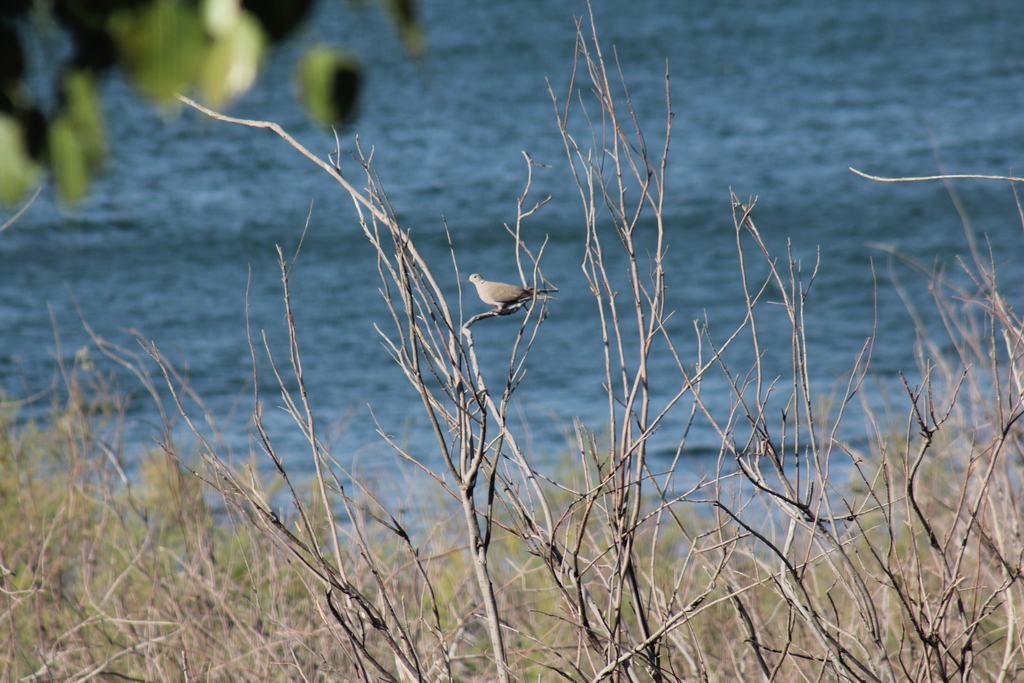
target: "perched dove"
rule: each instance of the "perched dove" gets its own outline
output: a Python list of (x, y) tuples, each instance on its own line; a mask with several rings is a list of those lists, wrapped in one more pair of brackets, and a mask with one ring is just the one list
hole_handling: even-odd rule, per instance
[(510, 305), (527, 301), (535, 297), (534, 289), (503, 283), (486, 281), (478, 274), (473, 273), (467, 280), (475, 285), (479, 296), (482, 301), (495, 307), (494, 311), (500, 311)]

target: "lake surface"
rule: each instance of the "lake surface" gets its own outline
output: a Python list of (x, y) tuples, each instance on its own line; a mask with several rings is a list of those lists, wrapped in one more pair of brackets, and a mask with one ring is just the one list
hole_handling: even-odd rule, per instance
[[(948, 173), (1006, 174), (1024, 163), (1024, 3), (917, 0), (822, 3), (814, 0), (697, 2), (594, 0), (594, 15), (606, 56), (614, 46), (649, 144), (657, 149), (664, 129), (664, 71), (668, 63), (676, 118), (668, 174), (669, 278), (674, 329), (684, 353), (694, 352), (692, 322), (707, 316), (722, 339), (743, 316), (729, 194), (760, 197), (754, 220), (780, 258), (788, 239), (808, 270), (820, 248), (820, 272), (809, 302), (808, 330), (817, 390), (824, 394), (849, 370), (876, 320), (873, 262), (879, 283), (873, 370), (880, 386), (894, 386), (897, 371), (915, 374), (915, 328), (903, 302), (886, 280), (888, 255), (874, 244), (889, 244), (924, 262), (948, 265), (967, 250), (961, 221), (942, 183), (878, 184), (853, 175), (847, 167), (889, 177)], [(59, 209), (48, 190), (22, 220), (0, 236), (0, 381), (10, 397), (21, 398), (49, 386), (56, 373), (53, 319), (59, 327), (66, 362), (88, 341), (77, 310), (103, 338), (133, 348), (130, 327), (187, 367), (192, 387), (224, 424), (226, 442), (239, 454), (250, 448), (251, 363), (246, 337), (246, 288), (254, 330), (265, 329), (281, 361), (288, 352), (274, 245), (294, 251), (313, 202), (312, 223), (291, 282), (310, 397), (339, 460), (369, 467), (391, 463), (367, 407), (385, 430), (428, 460), (437, 454), (417, 397), (383, 348), (374, 325), (387, 329), (390, 319), (377, 291), (376, 263), (350, 202), (330, 178), (269, 132), (213, 123), (193, 113), (158, 116), (116, 80), (106, 87), (114, 159), (86, 202), (74, 210)], [(568, 456), (564, 435), (577, 415), (598, 431), (606, 420), (596, 311), (582, 275), (583, 214), (555, 121), (548, 83), (562, 101), (567, 94), (581, 2), (484, 3), (457, 0), (423, 3), (430, 52), (423, 63), (409, 63), (377, 13), (351, 14), (329, 1), (300, 37), (274, 55), (260, 84), (230, 111), (231, 115), (277, 121), (317, 154), (328, 155), (334, 138), (313, 127), (293, 99), (289, 79), (304, 39), (330, 39), (359, 51), (369, 70), (359, 120), (342, 132), (342, 148), (374, 148), (375, 164), (402, 223), (446, 278), (451, 271), (443, 220), (447, 221), (463, 274), (515, 282), (512, 245), (505, 231), (527, 179), (522, 150), (548, 168), (535, 168), (533, 196), (553, 199), (526, 223), (526, 239), (535, 247), (550, 238), (543, 272), (559, 289), (517, 397), (537, 458), (552, 463)], [(1013, 194), (1007, 183), (959, 180), (957, 188), (976, 230), (992, 239), (1007, 295), (1021, 291), (1023, 233)], [(152, 443), (159, 415), (134, 378), (93, 354), (134, 396), (129, 415), (133, 448)], [(296, 469), (310, 466), (305, 445), (280, 411), (272, 383), (262, 391), (273, 435)], [(477, 324), (476, 337), (495, 374), (517, 320), (505, 317)], [(769, 366), (783, 373), (789, 360), (788, 331), (769, 322)], [(901, 279), (933, 325), (925, 281), (897, 263)], [(715, 448), (714, 433), (697, 428), (687, 443), (695, 458)], [(669, 420), (657, 443), (670, 454), (685, 413)], [(470, 314), (484, 309), (470, 289), (463, 303)], [(672, 360), (662, 357), (658, 375), (671, 376)], [(666, 397), (676, 379), (654, 387)]]

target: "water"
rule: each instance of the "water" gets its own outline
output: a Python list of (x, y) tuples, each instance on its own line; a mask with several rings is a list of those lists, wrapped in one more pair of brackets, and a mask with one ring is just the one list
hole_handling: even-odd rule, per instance
[[(820, 247), (821, 271), (810, 301), (808, 334), (820, 393), (849, 370), (874, 321), (872, 260), (884, 278), (888, 256), (871, 244), (892, 244), (917, 258), (947, 264), (966, 250), (961, 223), (942, 184), (884, 185), (858, 178), (847, 167), (881, 175), (930, 175), (938, 172), (936, 150), (947, 173), (1005, 174), (1024, 160), (1024, 7), (1015, 2), (873, 1), (844, 5), (807, 1), (690, 3), (655, 0), (629, 4), (598, 0), (593, 9), (606, 57), (617, 55), (649, 142), (656, 149), (664, 127), (664, 69), (669, 64), (676, 121), (668, 177), (669, 270), (675, 328), (684, 354), (694, 353), (692, 321), (708, 315), (721, 339), (743, 315), (728, 194), (760, 197), (754, 219), (780, 257), (788, 239), (808, 269)], [(275, 244), (292, 253), (313, 202), (312, 224), (291, 282), (310, 394), (322, 425), (345, 423), (332, 431), (334, 453), (342, 462), (389, 463), (367, 405), (385, 430), (427, 458), (437, 457), (417, 397), (381, 346), (374, 323), (386, 328), (389, 319), (377, 292), (375, 262), (348, 200), (331, 179), (268, 132), (210, 122), (194, 114), (158, 115), (136, 100), (122, 82), (106, 85), (115, 158), (86, 203), (72, 212), (57, 209), (48, 190), (21, 222), (0, 235), (0, 381), (10, 394), (23, 397), (48, 385), (55, 373), (52, 315), (59, 327), (66, 361), (87, 342), (77, 310), (101, 336), (134, 349), (130, 327), (188, 366), (191, 386), (222, 420), (229, 445), (244, 453), (248, 447), (247, 406), (251, 405), (251, 368), (245, 328), (247, 282), (252, 327), (265, 330), (280, 361), (287, 361)], [(408, 63), (374, 12), (352, 15), (326, 1), (302, 37), (344, 41), (365, 57), (370, 77), (358, 122), (343, 132), (343, 147), (351, 148), (355, 134), (369, 148), (401, 221), (447, 278), (446, 220), (464, 273), (507, 281), (516, 279), (503, 223), (511, 223), (527, 174), (521, 151), (551, 168), (536, 168), (533, 197), (554, 197), (525, 227), (532, 246), (550, 237), (544, 274), (560, 288), (518, 397), (536, 455), (547, 462), (565, 457), (564, 434), (577, 414), (599, 430), (606, 416), (593, 306), (582, 278), (582, 214), (555, 122), (548, 86), (564, 101), (572, 66), (575, 18), (586, 11), (582, 2), (479, 3), (462, 0), (424, 5), (430, 57), (422, 64)], [(957, 184), (976, 229), (994, 243), (1008, 292), (1020, 289), (1021, 227), (1012, 192), (1006, 184), (965, 180)], [(259, 86), (233, 108), (232, 115), (277, 121), (313, 151), (326, 156), (334, 140), (309, 124), (286, 83), (301, 48), (297, 40), (276, 54)], [(878, 298), (878, 339), (872, 368), (884, 386), (900, 371), (914, 372), (914, 327), (900, 298), (883, 281)], [(137, 393), (129, 414), (137, 443), (151, 442), (156, 412), (133, 378), (121, 371), (121, 388)], [(301, 438), (280, 412), (268, 407), (273, 436), (299, 470), (309, 463)], [(516, 321), (502, 318), (476, 326), (478, 342), (495, 367)], [(781, 373), (789, 362), (786, 329), (774, 321), (765, 330), (778, 339), (766, 362)], [(903, 268), (901, 277), (927, 312), (925, 284)], [(663, 358), (656, 389), (666, 396), (678, 382)], [(658, 446), (669, 451), (685, 416), (672, 417)], [(707, 429), (694, 432), (690, 446), (714, 448), (714, 435)], [(483, 308), (471, 294), (464, 303), (470, 313)], [(280, 404), (267, 381), (263, 400)]]

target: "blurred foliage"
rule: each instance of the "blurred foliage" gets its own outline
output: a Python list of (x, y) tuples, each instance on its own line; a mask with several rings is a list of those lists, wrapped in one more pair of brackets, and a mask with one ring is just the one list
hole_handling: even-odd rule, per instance
[(340, 121), (348, 119), (354, 108), (360, 73), (358, 63), (352, 55), (325, 46), (319, 46), (309, 52), (297, 75), (300, 94), (303, 104), (317, 121)]
[[(73, 203), (87, 194), (91, 179), (108, 154), (100, 83), (102, 74), (116, 69), (159, 107), (173, 106), (176, 95), (196, 93), (209, 107), (224, 108), (253, 85), (270, 49), (293, 33), (314, 7), (314, 0), (0, 0), (0, 203), (13, 204), (50, 173), (64, 202)], [(318, 124), (328, 126), (348, 121), (355, 112), (363, 76), (358, 59), (350, 53), (327, 45), (312, 45), (296, 72), (301, 101)], [(418, 56), (423, 50), (422, 33), (413, 0), (380, 0), (381, 8), (392, 18), (409, 56)], [(59, 67), (44, 79), (27, 73), (26, 39), (33, 36), (43, 46), (71, 46)], [(28, 83), (50, 83), (55, 97), (34, 97)], [(51, 99), (54, 105), (45, 108), (38, 103)], [(364, 0), (350, 0), (349, 4), (359, 6)]]

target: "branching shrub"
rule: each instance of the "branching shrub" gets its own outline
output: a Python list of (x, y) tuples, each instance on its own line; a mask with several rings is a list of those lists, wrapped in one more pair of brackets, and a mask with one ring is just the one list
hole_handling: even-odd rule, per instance
[[(859, 403), (869, 432), (854, 442), (841, 437), (868, 373), (873, 340), (869, 338), (842, 386), (827, 401), (815, 393), (815, 369), (808, 354), (805, 309), (817, 269), (771, 254), (754, 222), (754, 202), (733, 198), (734, 230), (747, 316), (724, 333), (699, 324), (685, 353), (669, 326), (665, 173), (673, 121), (666, 73), (666, 129), (656, 152), (648, 147), (622, 79), (609, 70), (595, 35), (580, 26), (569, 97), (552, 97), (586, 225), (584, 270), (602, 332), (607, 425), (574, 424), (576, 466), (554, 473), (535, 464), (509, 412), (548, 313), (545, 297), (515, 305), (525, 310), (501, 381), (483, 375), (475, 348), (474, 326), (509, 310), (491, 311), (465, 319), (446, 294), (440, 265), (429, 262), (399, 224), (368, 156), (318, 158), (272, 123), (231, 119), (185, 101), (219, 120), (272, 129), (332, 176), (352, 199), (364, 234), (376, 251), (382, 292), (392, 318), (380, 335), (421, 402), (437, 443), (436, 457), (425, 461), (392, 442), (424, 494), (411, 525), (321, 441), (322, 429), (307, 398), (297, 323), (292, 313), (289, 277), (296, 260), (279, 255), (290, 341), (284, 364), (264, 338), (250, 340), (256, 375), (253, 423), (263, 455), (273, 465), (280, 492), (269, 491), (251, 462), (239, 463), (204, 426), (217, 423), (158, 347), (140, 339), (172, 392), (177, 409), (198, 439), (198, 462), (184, 457), (168, 426), (160, 444), (174, 464), (150, 470), (144, 485), (118, 493), (109, 474), (99, 489), (69, 469), (68, 488), (31, 527), (31, 539), (5, 543), (3, 557), (21, 584), (5, 576), (5, 641), (16, 677), (114, 675), (139, 678), (409, 681), (495, 680), (646, 681), (721, 680), (1017, 680), (1021, 677), (1024, 549), (1021, 514), (1024, 323), (998, 289), (993, 261), (973, 244), (967, 290), (933, 273), (933, 291), (950, 335), (950, 352), (922, 336), (919, 377), (905, 380), (905, 411), (899, 423)], [(719, 436), (718, 468), (698, 481), (650, 469), (651, 438), (665, 429), (671, 414), (680, 458), (694, 424)], [(316, 469), (310, 485), (295, 480), (264, 427), (259, 373), (270, 371), (281, 388), (279, 398), (308, 443)], [(509, 235), (523, 285), (556, 292), (542, 272), (544, 246), (525, 243), (521, 227), (545, 202), (529, 202), (532, 163), (527, 156), (527, 182)], [(107, 453), (88, 413), (68, 412), (76, 437), (56, 448), (97, 469)], [(94, 336), (100, 350), (135, 371), (159, 400), (141, 357)], [(792, 360), (786, 377), (771, 375), (763, 362), (768, 353)], [(50, 556), (58, 528), (81, 549)], [(789, 336), (763, 332), (768, 316), (781, 316)], [(654, 391), (654, 359), (672, 358), (675, 375), (659, 370)], [(449, 266), (457, 281), (464, 281), (454, 252)]]

